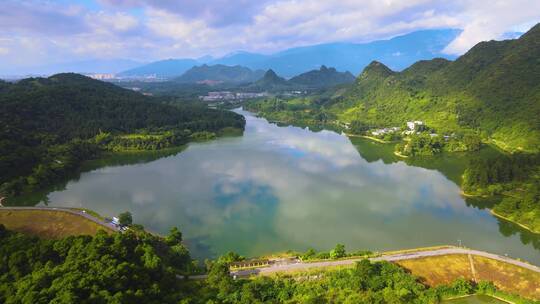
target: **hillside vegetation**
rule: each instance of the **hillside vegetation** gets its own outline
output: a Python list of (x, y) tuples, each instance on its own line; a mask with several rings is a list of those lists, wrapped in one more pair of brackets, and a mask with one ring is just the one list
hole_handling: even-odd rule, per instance
[(340, 120), (351, 122), (357, 120), (376, 126), (399, 126), (406, 121), (421, 120), (441, 131), (473, 130), (507, 150), (540, 151), (540, 24), (516, 40), (481, 42), (454, 62), (443, 59), (436, 59), (418, 62), (401, 72), (394, 72), (379, 62), (372, 62), (359, 76), (354, 87), (325, 106)]
[(349, 72), (339, 72), (334, 68), (331, 67), (329, 68), (323, 65), (319, 70), (312, 70), (301, 74), (294, 77), (289, 80), (290, 83), (311, 88), (323, 88), (330, 87), (342, 84), (350, 83), (354, 83), (355, 77)]
[[(159, 149), (186, 143), (192, 138), (208, 132), (215, 132), (227, 127), (243, 128), (245, 123), (243, 117), (233, 113), (192, 106), (180, 106), (176, 107), (160, 104), (160, 100), (147, 97), (135, 92), (76, 74), (59, 74), (46, 78), (33, 78), (22, 80), (14, 84), (5, 84), (0, 87), (0, 151), (0, 193), (11, 195), (40, 188), (62, 178), (69, 172), (77, 169), (81, 161), (99, 156), (101, 150), (136, 149)], [(130, 137), (120, 136), (132, 133), (145, 135)]]
[(209, 82), (218, 83), (222, 82), (229, 83), (244, 83), (253, 82), (262, 77), (264, 73), (262, 70), (252, 70), (246, 67), (237, 65), (235, 66), (228, 66), (219, 64), (217, 65), (208, 65), (204, 64), (204, 65), (192, 67), (179, 77), (174, 79), (173, 81), (183, 83), (194, 83)]
[(354, 84), (342, 89), (333, 88), (323, 94), (302, 100), (294, 99), (277, 99), (261, 101), (249, 104), (247, 108), (257, 111), (265, 117), (285, 119), (290, 122), (333, 123), (337, 125), (363, 125), (364, 129), (402, 126), (408, 121), (420, 120), (440, 134), (475, 134), (507, 151), (540, 152), (540, 24), (518, 39), (514, 40), (481, 42), (454, 62), (441, 58), (419, 61), (401, 72), (393, 71), (382, 63), (375, 61), (368, 65), (357, 78)]

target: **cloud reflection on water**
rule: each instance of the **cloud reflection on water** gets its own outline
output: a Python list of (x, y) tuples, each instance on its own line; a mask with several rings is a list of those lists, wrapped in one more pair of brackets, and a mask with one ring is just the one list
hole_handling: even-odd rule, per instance
[(295, 127), (280, 127), (247, 114), (247, 126), (243, 137), (224, 138), (205, 143), (192, 144), (183, 153), (148, 163), (128, 166), (102, 168), (82, 175), (79, 181), (69, 183), (65, 191), (50, 193), (51, 202), (71, 202), (111, 215), (126, 210), (133, 211), (135, 221), (155, 231), (166, 233), (171, 226), (180, 226), (189, 240), (200, 243), (195, 248), (205, 248), (215, 254), (233, 250), (249, 255), (288, 249), (303, 250), (310, 247), (326, 249), (341, 241), (351, 248), (385, 249), (447, 243), (459, 238), (487, 246), (515, 246), (515, 240), (503, 238), (493, 232), (497, 227), (495, 220), (484, 212), (466, 206), (459, 194), (459, 188), (438, 171), (409, 166), (403, 162), (384, 164), (381, 160), (370, 163), (363, 159), (348, 138), (329, 131), (315, 132)]

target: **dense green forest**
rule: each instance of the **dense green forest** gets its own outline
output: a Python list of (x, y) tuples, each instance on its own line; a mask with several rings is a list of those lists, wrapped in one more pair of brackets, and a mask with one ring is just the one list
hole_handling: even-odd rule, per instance
[(335, 68), (331, 67), (329, 68), (323, 65), (319, 70), (312, 70), (298, 75), (289, 79), (289, 83), (310, 88), (323, 88), (330, 87), (342, 84), (353, 83), (356, 78), (349, 72), (338, 72)]
[(235, 66), (230, 66), (218, 64), (216, 65), (207, 65), (205, 64), (200, 66), (195, 66), (188, 70), (182, 75), (174, 79), (173, 82), (184, 83), (197, 83), (206, 81), (212, 83), (248, 83), (253, 82), (263, 77), (264, 71), (260, 70), (252, 70), (246, 67), (237, 65)]
[(540, 233), (540, 154), (519, 154), (507, 155), (502, 154), (489, 158), (476, 158), (471, 160), (463, 176), (463, 188), (466, 193), (478, 195), (497, 195), (501, 196), (500, 201), (494, 206), (493, 211), (502, 216), (526, 226), (533, 231)]
[(159, 149), (185, 143), (194, 138), (200, 138), (201, 132), (215, 133), (225, 128), (234, 128), (243, 129), (245, 122), (242, 116), (229, 112), (208, 109), (202, 106), (182, 105), (171, 106), (160, 103), (168, 100), (147, 97), (135, 92), (76, 74), (59, 74), (46, 78), (30, 78), (11, 84), (3, 83), (0, 87), (0, 150), (4, 151), (0, 157), (0, 192), (9, 195), (16, 195), (22, 192), (35, 190), (60, 179), (67, 173), (77, 169), (83, 160), (97, 157), (104, 150), (137, 149)]
[(367, 260), (359, 261), (354, 268), (323, 271), (309, 276), (300, 277), (288, 274), (270, 277), (262, 276), (250, 279), (234, 278), (230, 276), (229, 265), (239, 255), (229, 254), (214, 261), (207, 261), (208, 278), (202, 281), (177, 278), (177, 274), (185, 275), (201, 269), (192, 260), (187, 249), (182, 243), (182, 233), (175, 228), (164, 238), (148, 234), (136, 226), (124, 233), (115, 233), (111, 235), (101, 232), (94, 237), (84, 236), (69, 237), (57, 240), (48, 240), (27, 236), (7, 230), (0, 224), (0, 302), (8, 304), (17, 303), (247, 303), (438, 303), (441, 298), (475, 293), (490, 294), (498, 293), (495, 286), (488, 282), (473, 283), (460, 278), (450, 285), (429, 288), (397, 265), (387, 262), (372, 263)]
[(286, 79), (279, 76), (270, 68), (261, 78), (247, 86), (248, 90), (261, 91), (278, 91), (294, 89), (291, 85)]
[(177, 303), (186, 292), (176, 278), (176, 274), (189, 272), (193, 265), (187, 249), (181, 243), (181, 234), (175, 229), (164, 239), (132, 229), (127, 233), (110, 235), (102, 231), (93, 237), (87, 236), (68, 237), (60, 240), (47, 240), (27, 236), (7, 230), (0, 224), (0, 303), (9, 303)]

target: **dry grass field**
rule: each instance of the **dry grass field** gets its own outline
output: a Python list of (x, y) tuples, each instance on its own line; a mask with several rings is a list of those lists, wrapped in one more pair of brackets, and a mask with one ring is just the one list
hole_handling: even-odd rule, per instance
[(46, 238), (54, 239), (74, 235), (93, 235), (100, 229), (111, 231), (106, 228), (81, 216), (62, 211), (54, 210), (49, 211), (41, 210), (0, 210), (0, 224), (11, 230)]
[(511, 292), (519, 291), (519, 293), (525, 297), (540, 300), (540, 273), (535, 272), (521, 267), (483, 257), (473, 256), (473, 258), (477, 274), (480, 280), (486, 280), (493, 281), (497, 287), (504, 291)]
[(426, 284), (430, 286), (434, 286), (451, 283), (456, 279), (460, 277), (468, 279), (472, 279), (472, 274), (469, 261), (467, 255), (459, 255), (448, 255), (414, 259), (398, 261), (397, 264), (409, 270), (415, 275), (419, 277)]
[[(473, 256), (474, 267), (476, 272), (476, 279), (480, 281), (482, 280), (491, 281), (501, 290), (512, 293), (518, 293), (525, 297), (533, 299), (540, 300), (540, 274), (530, 270), (517, 266), (483, 257)], [(413, 274), (421, 278), (427, 285), (432, 286), (449, 283), (461, 276), (472, 281), (473, 277), (469, 260), (467, 255), (448, 255), (441, 256), (399, 261), (398, 264), (407, 269)]]

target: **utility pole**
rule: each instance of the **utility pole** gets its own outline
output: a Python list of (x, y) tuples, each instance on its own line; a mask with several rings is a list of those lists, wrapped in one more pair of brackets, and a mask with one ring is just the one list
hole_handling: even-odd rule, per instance
[(461, 239), (458, 239), (458, 243), (459, 243), (458, 247), (462, 247), (462, 243)]

